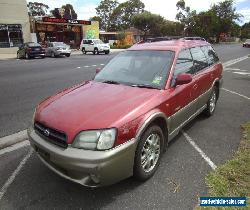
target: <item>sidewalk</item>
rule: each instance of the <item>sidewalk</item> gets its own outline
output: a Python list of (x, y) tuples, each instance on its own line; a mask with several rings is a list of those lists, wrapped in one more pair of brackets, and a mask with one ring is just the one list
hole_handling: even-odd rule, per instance
[[(12, 60), (17, 58), (16, 52), (15, 54), (0, 54), (0, 60)], [(71, 55), (81, 55), (83, 54), (82, 51), (78, 50), (72, 50)], [(120, 52), (126, 50), (124, 49), (112, 49), (110, 50), (111, 54), (114, 53)]]
[(17, 55), (15, 54), (0, 54), (0, 60), (7, 60), (16, 59), (17, 57)]

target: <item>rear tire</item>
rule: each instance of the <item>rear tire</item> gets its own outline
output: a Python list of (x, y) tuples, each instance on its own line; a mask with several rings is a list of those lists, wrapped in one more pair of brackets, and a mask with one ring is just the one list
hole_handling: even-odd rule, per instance
[(164, 136), (161, 128), (157, 125), (152, 125), (143, 133), (139, 140), (135, 154), (134, 165), (134, 171), (133, 175), (137, 180), (144, 181), (148, 179), (153, 176), (153, 175), (157, 169), (160, 163), (161, 156), (163, 152), (164, 142)]
[(109, 49), (108, 51), (105, 51), (105, 54), (109, 54), (110, 53)]
[(217, 87), (213, 87), (211, 95), (207, 103), (207, 106), (205, 110), (204, 109), (204, 114), (208, 117), (212, 116), (213, 115), (215, 111), (218, 98), (219, 93), (217, 92), (219, 91)]
[(30, 57), (28, 53), (25, 53), (25, 57), (26, 59), (30, 59)]
[(82, 48), (82, 53), (84, 54), (88, 53), (85, 51), (85, 48)]
[(70, 57), (70, 54), (66, 54), (66, 57)]

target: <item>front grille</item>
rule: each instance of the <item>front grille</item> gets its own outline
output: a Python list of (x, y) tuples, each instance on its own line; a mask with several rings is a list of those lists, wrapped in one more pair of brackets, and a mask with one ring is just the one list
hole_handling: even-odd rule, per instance
[(66, 134), (63, 133), (54, 129), (48, 127), (38, 122), (35, 122), (34, 127), (35, 130), (37, 134), (47, 141), (58, 146), (65, 148), (67, 148), (68, 144), (67, 143), (67, 138)]

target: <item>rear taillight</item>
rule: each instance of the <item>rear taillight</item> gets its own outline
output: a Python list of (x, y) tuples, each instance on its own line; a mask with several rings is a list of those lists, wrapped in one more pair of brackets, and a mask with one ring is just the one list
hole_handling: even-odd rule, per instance
[(30, 52), (32, 51), (32, 48), (30, 48), (26, 49)]

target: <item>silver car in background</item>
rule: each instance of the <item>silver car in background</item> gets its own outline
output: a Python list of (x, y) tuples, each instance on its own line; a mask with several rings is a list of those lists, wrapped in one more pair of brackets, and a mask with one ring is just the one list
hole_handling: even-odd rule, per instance
[(46, 55), (47, 56), (54, 57), (58, 57), (62, 55), (65, 55), (66, 57), (70, 57), (71, 53), (70, 46), (65, 44), (66, 43), (60, 42), (50, 42), (47, 44), (47, 48), (45, 49)]

